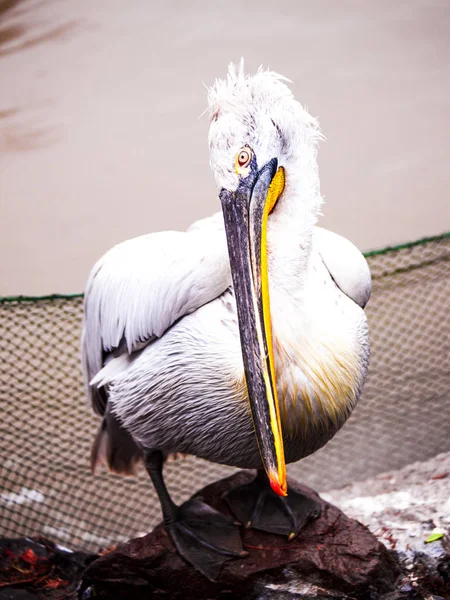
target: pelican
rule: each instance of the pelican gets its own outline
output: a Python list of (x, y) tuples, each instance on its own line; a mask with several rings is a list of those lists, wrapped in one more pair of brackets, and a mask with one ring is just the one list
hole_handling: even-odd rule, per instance
[[(244, 74), (243, 65), (231, 66), (225, 79), (216, 81), (208, 93), (210, 112), (209, 146), (210, 161), (223, 211), (192, 225), (186, 232), (169, 231), (144, 235), (115, 246), (94, 265), (86, 287), (82, 346), (84, 374), (90, 401), (103, 420), (93, 446), (91, 459), (94, 472), (104, 462), (116, 473), (131, 474), (142, 459), (159, 496), (165, 527), (180, 555), (209, 578), (216, 578), (224, 561), (244, 555), (237, 523), (293, 538), (308, 520), (318, 515), (318, 505), (287, 487), (286, 464), (302, 459), (325, 445), (346, 422), (360, 395), (368, 367), (369, 351), (368, 327), (363, 309), (371, 292), (371, 277), (365, 258), (348, 240), (315, 225), (322, 205), (316, 154), (321, 135), (317, 121), (295, 100), (285, 78), (262, 68), (252, 76)], [(172, 453), (187, 454), (234, 467), (258, 470), (254, 482), (230, 491), (226, 498), (235, 520), (216, 511), (198, 499), (176, 507), (165, 485), (162, 472), (165, 458)]]

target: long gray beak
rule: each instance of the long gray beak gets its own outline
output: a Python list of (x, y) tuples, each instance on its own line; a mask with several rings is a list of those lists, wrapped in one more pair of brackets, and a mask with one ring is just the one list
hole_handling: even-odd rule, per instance
[(243, 360), (249, 399), (254, 426), (263, 465), (269, 478), (272, 489), (281, 496), (287, 495), (286, 469), (275, 376), (271, 326), (266, 237), (268, 216), (282, 192), (284, 187), (284, 171), (273, 158), (258, 172), (241, 181), (235, 193), (223, 189), (220, 194), (227, 238), (231, 270), (236, 300)]

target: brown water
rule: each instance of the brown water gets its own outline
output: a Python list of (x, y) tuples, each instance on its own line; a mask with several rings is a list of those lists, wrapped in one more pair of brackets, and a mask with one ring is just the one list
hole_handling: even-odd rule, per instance
[(285, 0), (276, 3), (250, 0), (163, 2), (104, 0), (0, 0), (0, 245), (0, 295), (81, 291), (92, 262), (115, 242), (149, 231), (185, 227), (192, 221), (218, 209), (214, 185), (208, 165), (207, 118), (197, 119), (206, 106), (204, 83), (210, 84), (225, 73), (228, 62), (244, 56), (249, 71), (262, 63), (292, 79), (295, 95), (320, 120), (327, 139), (319, 154), (323, 194), (327, 197), (322, 224), (349, 237), (365, 250), (450, 230), (450, 3), (436, 0), (381, 1)]

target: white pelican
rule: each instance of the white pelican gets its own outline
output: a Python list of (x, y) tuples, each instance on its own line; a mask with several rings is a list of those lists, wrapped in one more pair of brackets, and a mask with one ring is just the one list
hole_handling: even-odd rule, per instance
[(246, 525), (293, 537), (318, 508), (294, 491), (287, 492), (285, 462), (295, 462), (322, 447), (346, 422), (360, 395), (367, 369), (369, 353), (368, 330), (363, 308), (370, 295), (371, 281), (368, 266), (360, 252), (346, 239), (314, 226), (322, 203), (315, 149), (321, 136), (317, 122), (296, 102), (283, 77), (261, 70), (252, 76), (245, 76), (242, 67), (231, 66), (226, 80), (218, 80), (209, 91), (211, 121), (209, 133), (210, 160), (222, 205), (222, 212), (193, 225), (187, 232), (165, 232), (146, 235), (119, 244), (106, 253), (93, 268), (86, 287), (83, 341), (83, 363), (90, 401), (103, 420), (92, 451), (93, 469), (105, 461), (115, 472), (130, 473), (142, 457), (160, 498), (165, 526), (180, 554), (207, 576), (215, 579), (224, 561), (243, 554), (239, 533), (233, 522), (198, 500), (177, 507), (171, 500), (162, 477), (163, 460), (169, 453), (182, 453), (237, 467), (259, 469), (255, 482), (232, 491), (227, 498), (232, 512)]

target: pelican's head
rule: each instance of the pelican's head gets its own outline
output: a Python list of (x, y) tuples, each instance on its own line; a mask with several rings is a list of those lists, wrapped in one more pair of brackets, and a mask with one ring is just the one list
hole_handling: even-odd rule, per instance
[(235, 191), (242, 180), (255, 168), (260, 169), (274, 158), (285, 173), (285, 192), (282, 196), (292, 199), (284, 208), (284, 212), (301, 218), (305, 229), (310, 229), (315, 221), (321, 202), (316, 154), (318, 142), (322, 139), (318, 122), (295, 99), (290, 88), (285, 84), (290, 80), (273, 72), (260, 69), (253, 75), (245, 75), (242, 61), (238, 66), (231, 64), (226, 79), (216, 81), (207, 93), (210, 113), (209, 145), (211, 166), (219, 192), (223, 189)]
[(281, 496), (287, 493), (285, 460), (276, 386), (272, 342), (268, 276), (267, 225), (281, 203), (284, 207), (283, 213), (290, 219), (300, 219), (304, 231), (312, 230), (320, 204), (320, 197), (316, 158), (316, 147), (320, 134), (317, 123), (295, 100), (283, 77), (260, 69), (254, 76), (244, 76), (242, 61), (239, 67), (231, 65), (226, 79), (217, 81), (209, 91), (211, 118), (209, 135), (210, 161), (219, 191), (224, 216), (233, 282), (235, 291), (245, 373), (252, 415), (262, 460), (273, 490)]

